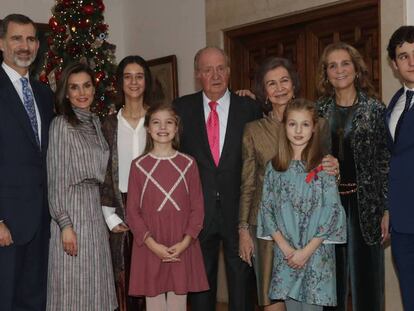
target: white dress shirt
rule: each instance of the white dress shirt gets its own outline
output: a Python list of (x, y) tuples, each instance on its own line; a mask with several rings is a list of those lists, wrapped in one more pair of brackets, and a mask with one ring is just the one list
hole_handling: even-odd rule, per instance
[[(414, 89), (411, 89), (404, 85), (404, 92), (395, 105), (392, 112), (391, 113), (389, 121), (389, 128), (392, 138), (395, 139), (395, 132), (398, 121), (403, 111), (404, 111), (406, 99), (406, 92), (407, 90), (414, 91)], [(414, 101), (414, 97), (410, 104), (410, 110), (413, 105)]]
[(29, 73), (26, 73), (26, 75), (22, 76), (19, 73), (9, 66), (4, 62), (3, 61), (2, 66), (2, 67), (8, 76), (17, 92), (21, 100), (23, 106), (24, 99), (23, 101), (23, 95), (22, 84), (20, 80), (23, 77), (27, 78), (29, 82), (28, 85), (31, 91), (32, 91), (35, 110), (37, 122), (39, 139), (39, 143), (41, 143), (41, 120), (39, 111), (36, 102), (34, 95), (33, 90), (30, 84)]
[[(218, 104), (216, 108), (219, 118), (219, 144), (220, 155), (221, 155), (224, 143), (227, 125), (229, 111), (230, 103), (230, 93), (227, 89), (225, 93), (219, 100), (216, 101)], [(211, 101), (203, 91), (203, 105), (204, 109), (205, 121), (206, 123), (211, 110), (209, 104)]]
[[(119, 189), (121, 193), (126, 193), (128, 189), (129, 171), (130, 173), (131, 162), (136, 158), (143, 153), (146, 143), (146, 130), (144, 126), (144, 117), (140, 118), (137, 127), (134, 129), (122, 115), (123, 108), (117, 114), (118, 121), (117, 132), (118, 169), (119, 177)], [(124, 221), (115, 213), (115, 207), (102, 206), (102, 210), (107, 224), (110, 230)]]

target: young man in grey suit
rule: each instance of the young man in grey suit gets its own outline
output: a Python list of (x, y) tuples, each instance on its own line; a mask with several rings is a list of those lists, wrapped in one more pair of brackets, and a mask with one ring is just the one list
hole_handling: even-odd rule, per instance
[(197, 52), (194, 63), (196, 76), (202, 87), (202, 91), (178, 98), (174, 103), (183, 124), (183, 132), (181, 136), (181, 150), (195, 158), (198, 164), (203, 188), (205, 211), (204, 227), (199, 237), (210, 287), (209, 291), (190, 295), (192, 310), (203, 311), (215, 311), (217, 286), (217, 275), (219, 248), (221, 242), (223, 243), (229, 299), (229, 310), (236, 311), (254, 310), (254, 306), (251, 297), (254, 292), (251, 286), (255, 284), (252, 278), (252, 269), (240, 259), (238, 252), (238, 218), (242, 161), (241, 152), (242, 137), (245, 124), (262, 116), (260, 107), (249, 98), (237, 96), (228, 90), (228, 86), (230, 71), (224, 51), (218, 48), (206, 47)]
[(35, 24), (28, 17), (18, 14), (12, 14), (5, 17), (0, 28), (0, 46), (4, 60), (0, 67), (0, 262), (0, 311), (45, 310), (48, 249), (50, 218), (48, 209), (46, 167), (46, 154), (48, 142), (48, 128), (53, 115), (53, 95), (49, 88), (40, 83), (29, 78), (29, 67), (36, 57), (39, 45)]

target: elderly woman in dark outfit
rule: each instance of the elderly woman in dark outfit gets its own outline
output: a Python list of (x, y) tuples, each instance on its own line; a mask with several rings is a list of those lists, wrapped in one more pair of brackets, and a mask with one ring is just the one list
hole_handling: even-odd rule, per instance
[(336, 246), (337, 280), (338, 306), (332, 310), (347, 310), (349, 290), (352, 296), (352, 311), (384, 311), (384, 253), (382, 244), (388, 236), (388, 212), (386, 208), (388, 163), (389, 155), (386, 145), (386, 132), (383, 120), (385, 107), (375, 96), (375, 91), (368, 77), (367, 67), (358, 51), (348, 44), (339, 42), (326, 47), (321, 57), (318, 72), (318, 90), (322, 96), (318, 101), (320, 116), (328, 119), (331, 131), (332, 143), (332, 154), (339, 160), (341, 179), (339, 186), (342, 204), (347, 214), (347, 225), (348, 243)]
[(101, 188), (103, 210), (108, 226), (111, 231), (110, 238), (111, 249), (115, 278), (117, 295), (119, 303), (119, 311), (136, 311), (143, 310), (144, 299), (128, 296), (129, 273), (133, 238), (125, 221), (125, 209), (130, 165), (132, 160), (142, 154), (146, 143), (146, 131), (144, 127), (144, 117), (147, 109), (151, 103), (152, 80), (148, 65), (144, 59), (139, 56), (127, 56), (119, 63), (116, 75), (117, 81), (117, 103), (119, 110), (117, 114), (109, 115), (103, 122), (103, 133), (110, 147), (110, 156), (104, 184)]

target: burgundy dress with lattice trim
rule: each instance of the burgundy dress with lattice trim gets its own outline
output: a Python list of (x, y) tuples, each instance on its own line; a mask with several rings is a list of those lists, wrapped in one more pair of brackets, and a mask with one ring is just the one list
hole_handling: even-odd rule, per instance
[[(153, 296), (170, 291), (180, 294), (203, 291), (209, 289), (200, 246), (197, 237), (202, 227), (204, 215), (204, 206), (200, 178), (195, 160), (190, 156), (177, 152), (172, 157), (160, 158), (148, 153), (132, 162), (129, 181), (127, 208), (127, 221), (134, 235), (134, 243), (132, 253), (129, 294), (135, 296), (141, 295), (148, 296)], [(168, 263), (162, 262), (143, 242), (149, 234), (158, 242), (166, 246), (171, 246), (181, 241), (186, 234), (190, 235), (193, 239), (192, 243), (180, 256), (180, 262)]]

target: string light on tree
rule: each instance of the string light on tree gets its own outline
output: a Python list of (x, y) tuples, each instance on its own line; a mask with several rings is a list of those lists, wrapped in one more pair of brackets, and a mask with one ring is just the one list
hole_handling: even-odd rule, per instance
[(114, 54), (115, 50), (115, 46), (107, 42), (108, 32), (108, 25), (105, 24), (103, 14), (105, 7), (103, 0), (55, 0), (55, 4), (52, 9), (53, 16), (49, 19), (50, 32), (47, 39), (49, 50), (45, 55), (46, 61), (39, 79), (45, 83), (49, 83), (53, 89), (61, 74), (63, 68), (71, 62), (76, 61), (80, 61), (88, 64), (91, 69), (95, 72), (96, 82), (95, 104), (92, 108), (97, 113), (102, 116), (106, 115), (113, 100), (115, 89), (114, 85), (115, 81), (114, 79), (116, 67)]

